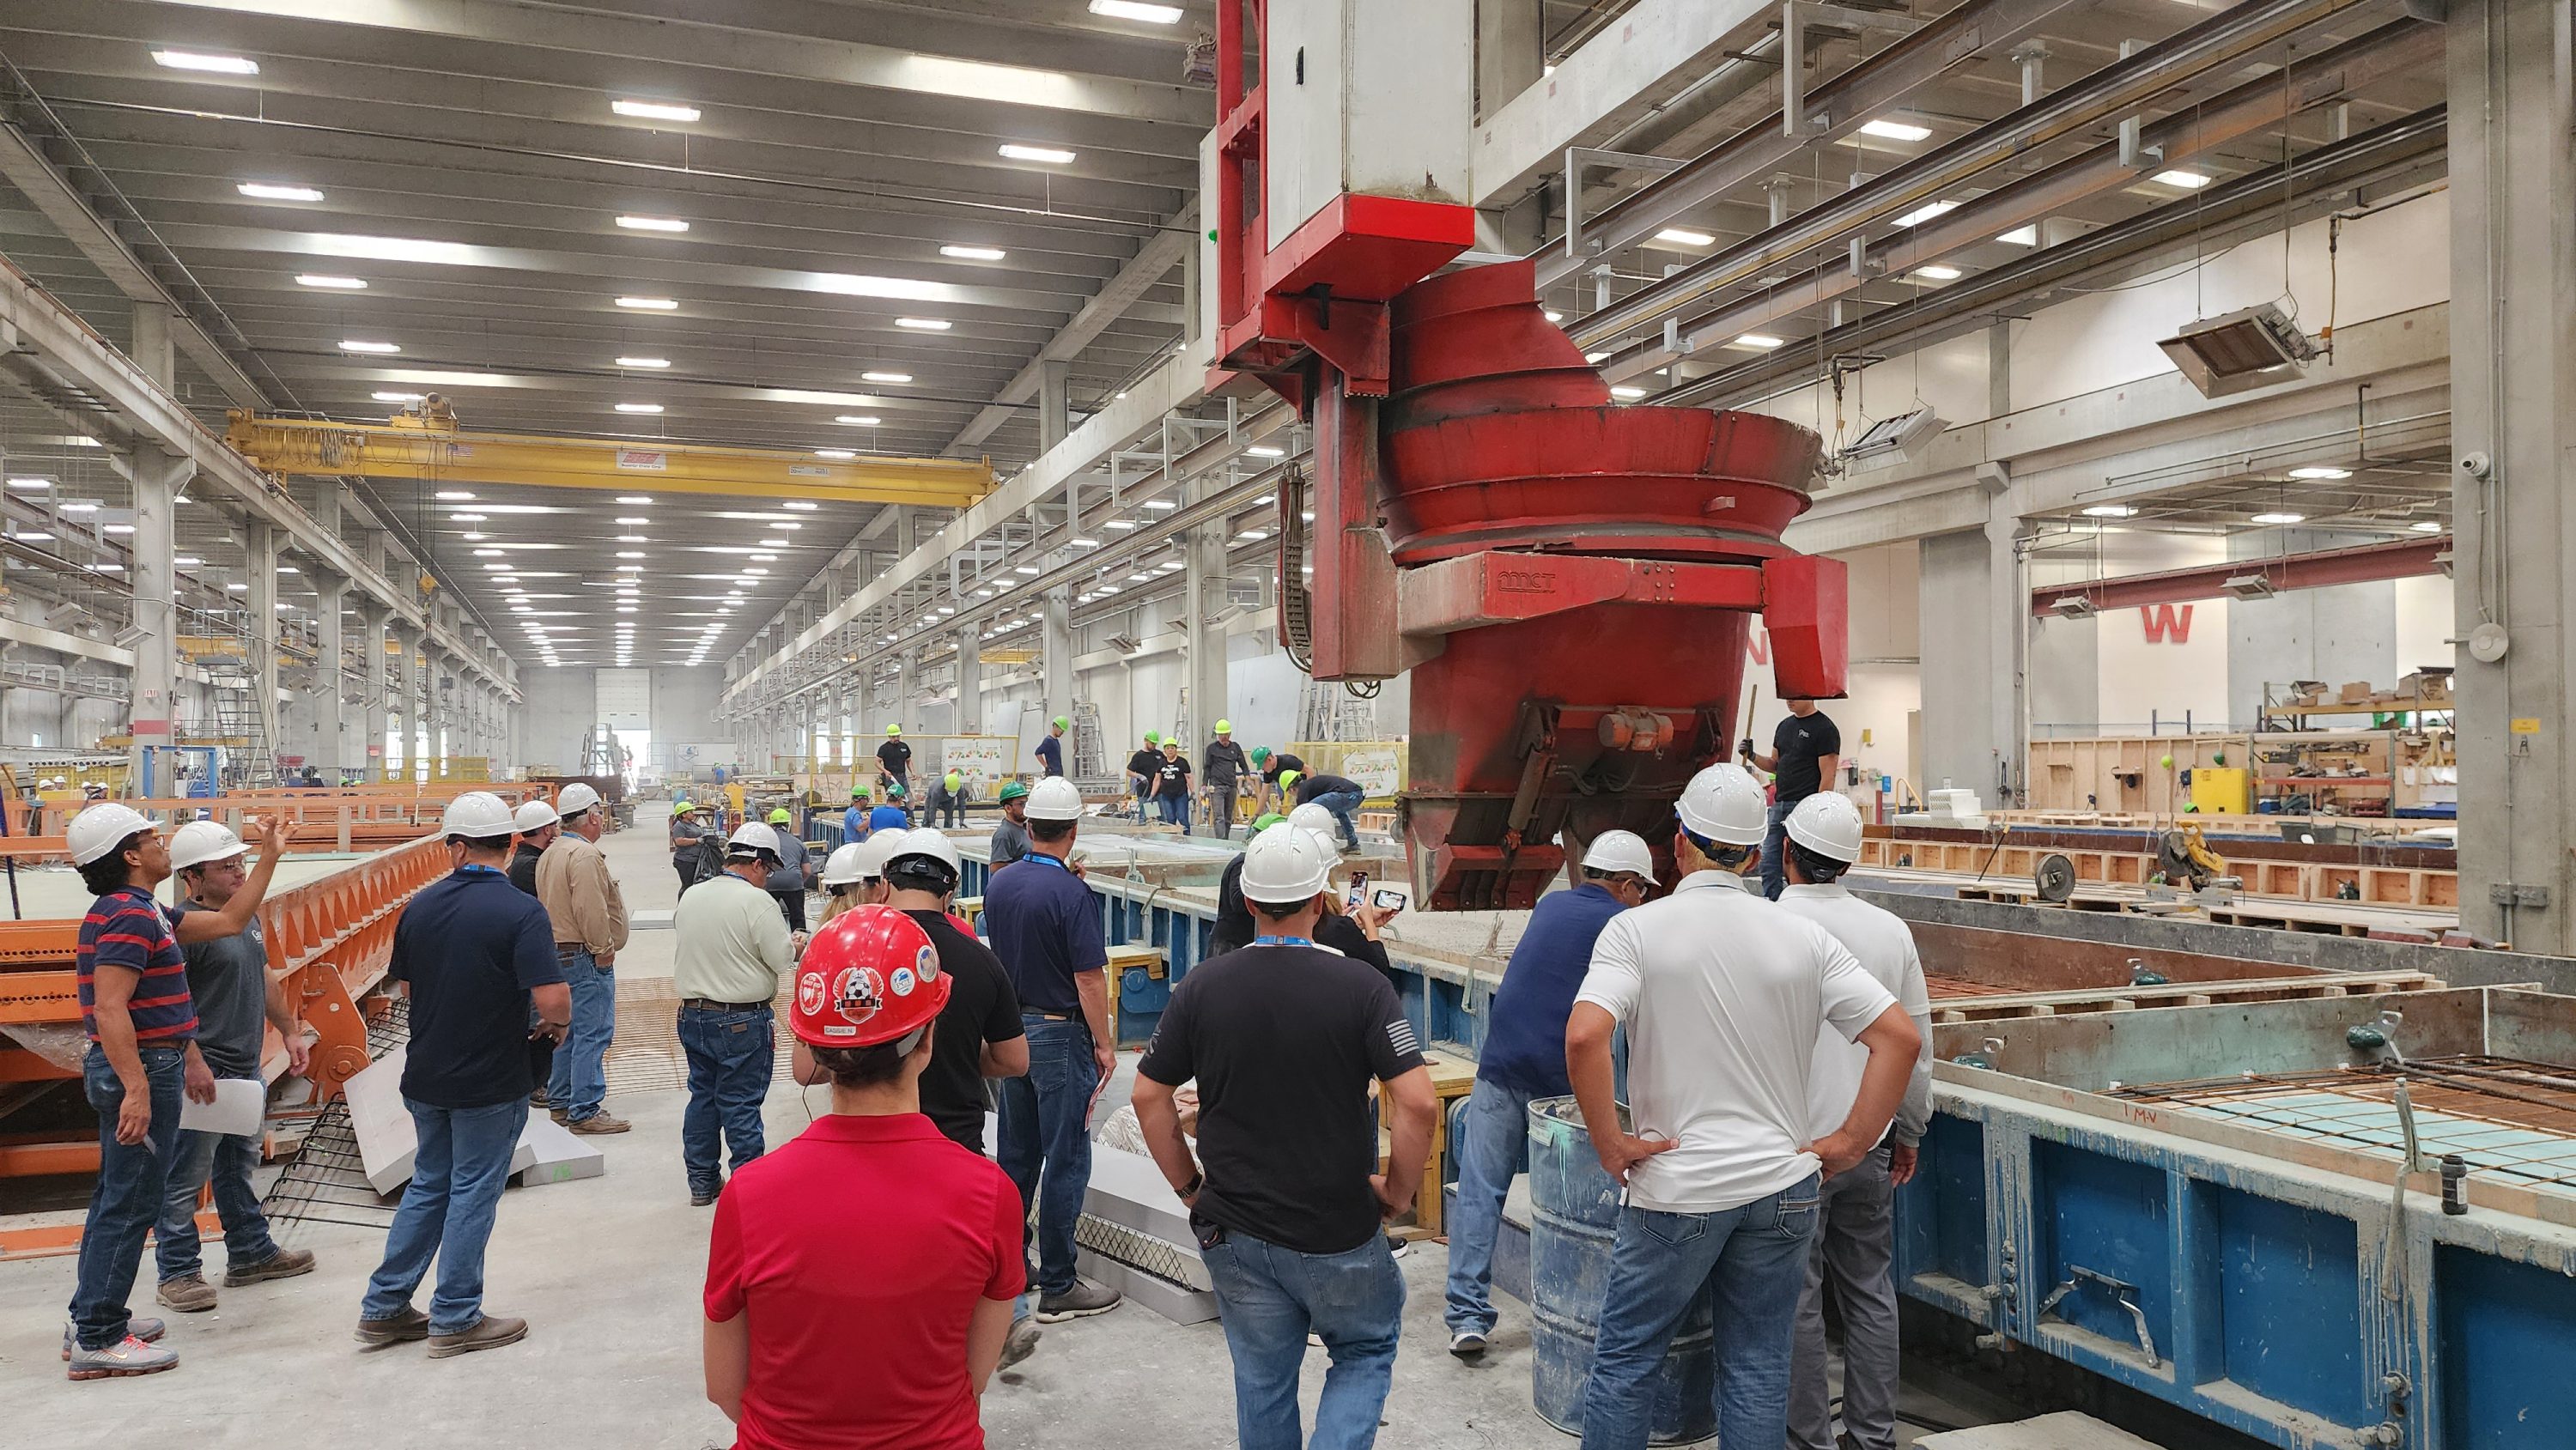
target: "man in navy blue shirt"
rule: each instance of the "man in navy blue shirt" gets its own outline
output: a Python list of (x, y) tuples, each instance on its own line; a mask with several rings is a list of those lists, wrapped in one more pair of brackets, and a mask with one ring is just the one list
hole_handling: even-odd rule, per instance
[(1051, 720), (1048, 733), (1038, 741), (1034, 751), (1040, 762), (1041, 777), (1063, 776), (1062, 737), (1071, 724), (1065, 716), (1057, 716)]
[(1019, 1000), (1030, 1063), (1025, 1076), (999, 1080), (999, 1163), (1035, 1211), (1039, 1267), (1033, 1281), (1039, 1321), (1049, 1323), (1106, 1312), (1121, 1299), (1116, 1291), (1076, 1279), (1075, 1232), (1091, 1171), (1087, 1117), (1115, 1067), (1115, 1033), (1107, 1015), (1106, 952), (1100, 905), (1069, 863), (1083, 805), (1076, 787), (1063, 777), (1047, 777), (1031, 791), (1024, 811), (1031, 840), (1028, 855), (994, 873), (986, 887), (983, 920)]
[(1533, 1099), (1570, 1095), (1565, 1050), (1567, 1023), (1601, 931), (1619, 911), (1638, 905), (1656, 883), (1650, 850), (1637, 834), (1614, 829), (1595, 837), (1582, 860), (1580, 886), (1544, 896), (1536, 905), (1488, 1007), (1487, 1030), (1472, 1095), (1459, 1123), (1457, 1203), (1446, 1223), (1451, 1241), (1445, 1315), (1452, 1353), (1466, 1359), (1481, 1354), (1498, 1318), (1490, 1300), (1491, 1263), (1503, 1205), (1512, 1178), (1527, 1167), (1528, 1106)]
[[(535, 1034), (561, 1044), (571, 1020), (571, 993), (557, 962), (549, 917), (540, 902), (513, 888), (503, 870), (514, 826), (511, 809), (493, 794), (478, 791), (459, 795), (446, 809), (443, 826), (453, 872), (411, 898), (396, 925), (388, 977), (408, 985), (410, 1037), (400, 1088), (417, 1133), (413, 1174), (388, 1236), (385, 1258), (370, 1280), (356, 1334), (362, 1344), (381, 1345), (428, 1338), (430, 1357), (446, 1357), (515, 1343), (527, 1334), (525, 1319), (486, 1316), (481, 1307), (485, 1250), (534, 1088), (526, 1043)], [(434, 1256), (440, 1272), (428, 1315), (410, 1303)]]

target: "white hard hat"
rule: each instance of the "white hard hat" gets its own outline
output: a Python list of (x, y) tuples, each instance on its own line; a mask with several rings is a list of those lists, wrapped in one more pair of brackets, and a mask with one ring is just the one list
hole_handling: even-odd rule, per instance
[(1337, 820), (1328, 808), (1315, 801), (1295, 807), (1288, 815), (1287, 822), (1302, 829), (1317, 833), (1330, 839), (1337, 830)]
[(76, 865), (87, 865), (104, 857), (135, 833), (156, 829), (151, 821), (130, 807), (111, 802), (90, 805), (73, 817), (67, 828), (67, 846)]
[(1326, 888), (1336, 856), (1321, 836), (1290, 823), (1280, 823), (1263, 830), (1246, 848), (1240, 886), (1247, 900), (1275, 906), (1304, 902)]
[(1787, 836), (1804, 848), (1846, 863), (1856, 861), (1862, 852), (1863, 824), (1857, 806), (1847, 797), (1837, 792), (1820, 791), (1800, 801), (1784, 822)]
[(764, 851), (774, 855), (779, 854), (779, 836), (773, 827), (759, 822), (746, 822), (734, 830), (728, 841), (729, 851)]
[(558, 794), (556, 808), (560, 815), (570, 815), (599, 805), (600, 797), (596, 789), (585, 783), (575, 782), (564, 787)]
[(859, 865), (866, 850), (865, 843), (853, 842), (836, 847), (829, 855), (819, 873), (820, 884), (826, 887), (854, 884), (862, 880), (864, 874)]
[(1610, 873), (1633, 873), (1650, 885), (1659, 884), (1654, 876), (1650, 849), (1644, 840), (1633, 832), (1615, 829), (1603, 832), (1594, 838), (1581, 861), (1583, 868)]
[(521, 803), (514, 815), (514, 823), (517, 831), (523, 835), (531, 834), (559, 823), (560, 818), (555, 808), (542, 800), (532, 800)]
[(889, 869), (895, 861), (908, 857), (924, 856), (942, 862), (953, 872), (962, 876), (962, 858), (953, 842), (941, 831), (927, 826), (904, 832), (902, 841), (890, 849), (882, 864)]
[(1686, 786), (1676, 808), (1682, 825), (1695, 835), (1720, 844), (1743, 847), (1758, 846), (1765, 840), (1768, 828), (1768, 809), (1761, 786), (1740, 766), (1726, 761), (1703, 768)]
[(511, 808), (496, 795), (488, 792), (474, 791), (459, 795), (448, 804), (442, 822), (442, 836), (460, 836), (472, 839), (489, 839), (510, 836), (516, 829)]
[(181, 826), (173, 835), (169, 846), (173, 871), (244, 854), (248, 847), (235, 832), (222, 824), (209, 820), (196, 820)]
[(1023, 812), (1030, 820), (1052, 822), (1078, 820), (1082, 814), (1082, 803), (1079, 791), (1071, 781), (1059, 776), (1050, 776), (1042, 780), (1032, 789)]
[(882, 877), (884, 864), (898, 845), (910, 834), (907, 829), (891, 828), (872, 832), (860, 846), (857, 861), (862, 879), (873, 880)]

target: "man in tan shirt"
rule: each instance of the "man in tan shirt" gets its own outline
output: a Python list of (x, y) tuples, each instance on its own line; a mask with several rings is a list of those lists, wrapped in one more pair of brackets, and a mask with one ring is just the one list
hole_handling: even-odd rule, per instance
[(604, 809), (595, 790), (579, 782), (566, 786), (557, 799), (562, 834), (537, 858), (536, 892), (551, 922), (558, 962), (572, 994), (572, 1020), (567, 1037), (555, 1055), (546, 1094), (553, 1119), (580, 1134), (623, 1133), (631, 1125), (603, 1112), (605, 1051), (612, 1039), (616, 1015), (615, 954), (626, 945), (630, 929), (622, 896), (596, 843), (604, 828)]

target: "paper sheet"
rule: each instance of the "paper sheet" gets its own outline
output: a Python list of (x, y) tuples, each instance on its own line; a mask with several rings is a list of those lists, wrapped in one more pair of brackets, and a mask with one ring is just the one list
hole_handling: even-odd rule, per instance
[(267, 1084), (257, 1079), (218, 1078), (215, 1083), (216, 1097), (212, 1104), (202, 1104), (190, 1099), (183, 1099), (179, 1125), (181, 1129), (232, 1136), (255, 1136), (261, 1131)]

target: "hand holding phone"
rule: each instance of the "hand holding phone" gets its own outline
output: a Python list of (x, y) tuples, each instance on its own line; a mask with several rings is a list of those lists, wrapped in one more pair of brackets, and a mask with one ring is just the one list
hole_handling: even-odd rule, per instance
[(1366, 892), (1369, 876), (1365, 870), (1354, 870), (1349, 875), (1345, 898), (1345, 909), (1354, 910), (1360, 907), (1367, 898)]
[(1406, 897), (1401, 890), (1381, 888), (1374, 892), (1371, 899), (1373, 906), (1379, 910), (1392, 913), (1402, 911), (1407, 905)]

